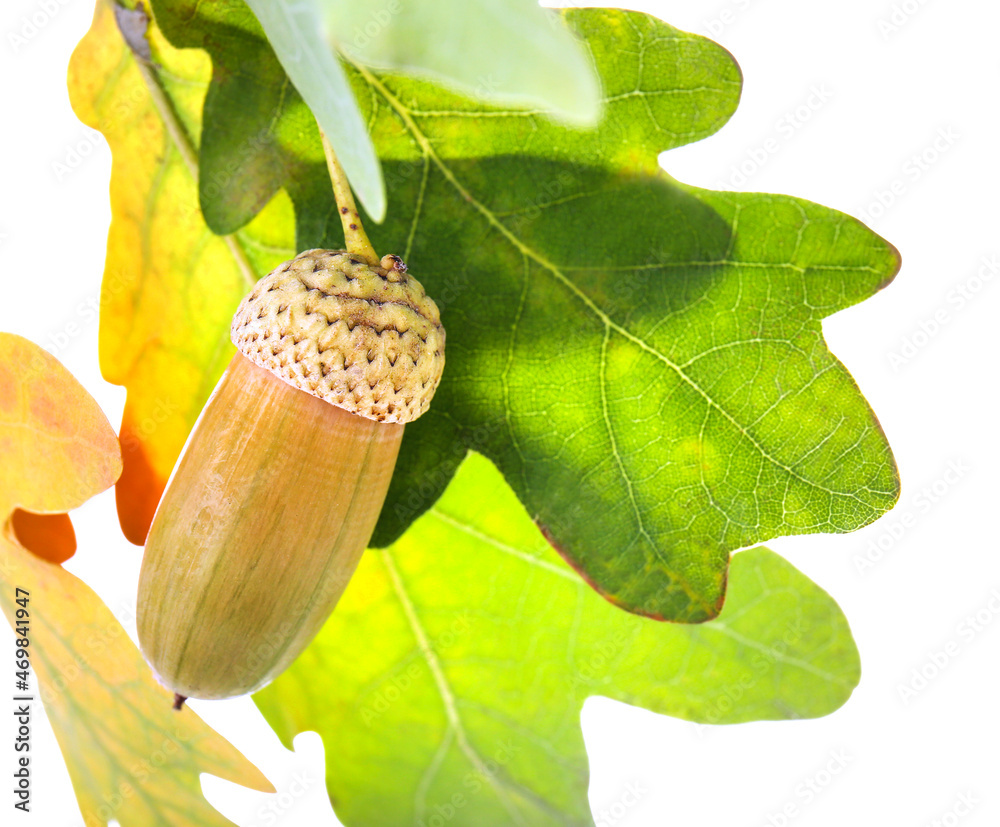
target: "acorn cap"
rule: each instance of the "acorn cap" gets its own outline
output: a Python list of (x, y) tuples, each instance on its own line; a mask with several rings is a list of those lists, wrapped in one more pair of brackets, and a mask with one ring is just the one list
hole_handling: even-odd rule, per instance
[(345, 252), (315, 249), (302, 252), (261, 279), (235, 312), (231, 328), (231, 340), (245, 357), (289, 384), (345, 410), (378, 422), (402, 423), (411, 422), (427, 410), (443, 371), (445, 334), (437, 307), (417, 280), (406, 273), (405, 265), (396, 256), (386, 256), (374, 267)]

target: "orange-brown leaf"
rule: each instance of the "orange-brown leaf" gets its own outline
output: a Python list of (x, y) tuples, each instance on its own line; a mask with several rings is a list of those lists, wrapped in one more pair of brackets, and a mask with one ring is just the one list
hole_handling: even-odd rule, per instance
[(10, 523), (15, 539), (20, 545), (49, 562), (60, 564), (73, 557), (77, 547), (76, 537), (72, 522), (67, 514), (38, 514), (17, 508), (12, 514)]
[(113, 430), (98, 405), (81, 385), (53, 356), (22, 337), (0, 332), (0, 503), (0, 523), (5, 523), (17, 507), (41, 514), (57, 514), (71, 510), (114, 483), (122, 471), (118, 443)]
[(71, 554), (76, 541), (66, 511), (113, 485), (123, 467), (115, 433), (93, 398), (54, 357), (21, 337), (0, 333), (0, 604), (11, 625), (27, 629), (32, 673), (27, 694), (41, 697), (62, 751), (87, 825), (105, 824), (114, 818), (124, 827), (158, 824), (180, 827), (229, 824), (203, 799), (198, 774), (208, 772), (265, 792), (273, 789), (265, 777), (232, 746), (187, 709), (178, 714), (172, 710), (172, 693), (159, 685), (117, 619), (93, 591), (58, 564)]

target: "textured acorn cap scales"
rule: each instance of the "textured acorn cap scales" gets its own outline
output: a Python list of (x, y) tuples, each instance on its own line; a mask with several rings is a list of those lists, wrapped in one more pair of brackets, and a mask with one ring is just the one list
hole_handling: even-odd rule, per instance
[(261, 280), (241, 303), (232, 321), (232, 343), (251, 361), (294, 386), (343, 409), (375, 421), (393, 423), (409, 423), (427, 410), (443, 371), (445, 334), (437, 307), (397, 257), (385, 256), (379, 265), (370, 265), (343, 251), (311, 249), (282, 264)]

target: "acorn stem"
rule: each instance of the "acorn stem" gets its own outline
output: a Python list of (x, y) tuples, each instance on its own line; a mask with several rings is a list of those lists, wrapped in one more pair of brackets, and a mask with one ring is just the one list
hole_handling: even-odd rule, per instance
[(362, 259), (371, 266), (377, 266), (380, 260), (369, 240), (364, 230), (348, 180), (325, 133), (320, 128), (320, 133), (335, 197), (344, 230), (346, 249), (352, 255)]

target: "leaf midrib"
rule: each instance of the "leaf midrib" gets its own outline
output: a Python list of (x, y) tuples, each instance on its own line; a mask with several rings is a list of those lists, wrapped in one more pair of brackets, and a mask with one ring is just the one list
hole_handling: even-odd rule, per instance
[[(511, 789), (516, 790), (540, 809), (560, 818), (563, 814), (533, 790), (509, 778), (498, 769), (491, 771), (471, 743), (458, 710), (458, 703), (440, 661), (420, 620), (417, 609), (406, 588), (392, 555), (391, 549), (379, 549), (378, 553), (385, 567), (394, 591), (421, 652), (428, 665), (438, 693), (441, 698), (449, 724), (449, 731), (453, 733), (461, 750), (482, 778), (488, 782), (515, 823), (523, 827), (528, 824), (509, 796)], [(426, 789), (430, 783), (425, 777), (420, 784)]]

